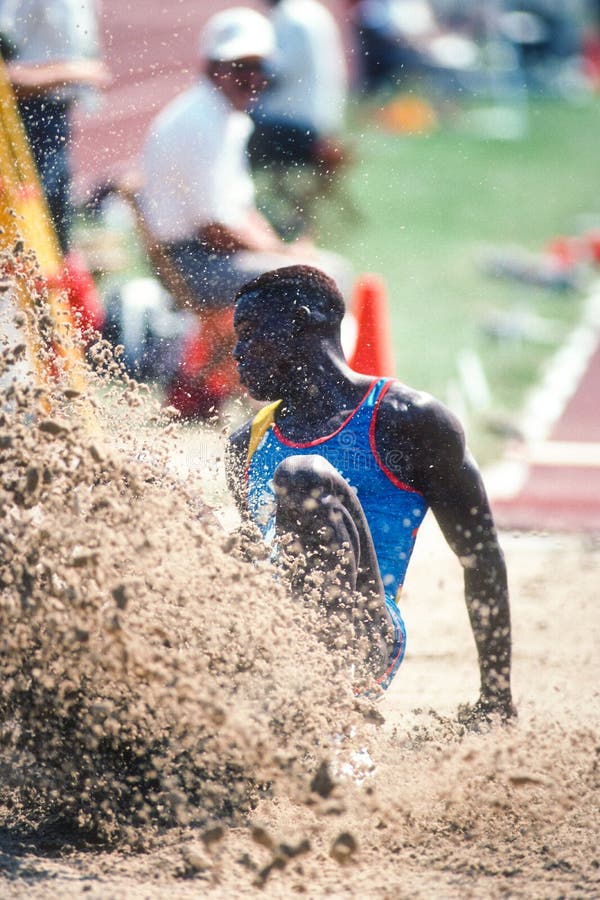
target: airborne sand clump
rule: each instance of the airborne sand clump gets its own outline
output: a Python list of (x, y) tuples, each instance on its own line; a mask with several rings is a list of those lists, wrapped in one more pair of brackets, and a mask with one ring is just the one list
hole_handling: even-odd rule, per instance
[[(38, 828), (53, 821), (76, 838), (78, 833), (112, 839), (144, 840), (143, 826), (204, 821), (250, 808), (264, 790), (274, 790), (279, 772), (291, 776), (304, 756), (303, 770), (311, 771), (306, 757), (344, 727), (343, 710), (350, 714), (354, 705), (350, 682), (310, 632), (311, 610), (294, 607), (256, 546), (253, 560), (245, 560), (237, 538), (226, 535), (190, 486), (168, 473), (168, 421), (129, 378), (121, 373), (110, 347), (97, 339), (87, 351), (94, 364), (89, 397), (79, 397), (58, 378), (44, 389), (32, 379), (6, 381), (0, 417), (1, 514), (4, 524), (0, 567), (2, 640), (4, 785), (18, 800), (19, 812)], [(142, 419), (153, 419), (154, 440), (151, 449), (135, 439)], [(102, 410), (81, 416), (108, 376)], [(2, 357), (5, 370), (24, 352), (21, 342), (17, 351), (7, 346)]]
[[(2, 699), (0, 703), (0, 863), (2, 896), (196, 897), (209, 896), (502, 897), (597, 896), (600, 768), (597, 584), (600, 549), (596, 541), (508, 541), (515, 634), (515, 689), (521, 717), (514, 726), (469, 734), (456, 719), (456, 703), (475, 698), (474, 656), (456, 565), (426, 529), (404, 594), (410, 646), (404, 668), (382, 703), (355, 700), (346, 664), (323, 649), (315, 609), (291, 599), (251, 534), (226, 533), (206, 510), (201, 496), (214, 497), (222, 435), (184, 429), (157, 408), (147, 393), (118, 372), (118, 355), (96, 340), (87, 354), (95, 361), (89, 390), (76, 397), (60, 374), (42, 391), (34, 380), (10, 375), (25, 343), (20, 327), (2, 353), (3, 393), (0, 405), (0, 598)], [(183, 450), (199, 467), (173, 464)], [(44, 353), (56, 337), (47, 321)]]

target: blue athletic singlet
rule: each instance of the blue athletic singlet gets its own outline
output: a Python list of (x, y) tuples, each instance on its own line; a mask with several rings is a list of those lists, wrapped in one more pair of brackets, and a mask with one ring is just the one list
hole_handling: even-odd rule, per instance
[(246, 479), (246, 500), (250, 514), (266, 540), (271, 541), (274, 535), (275, 499), (272, 480), (274, 472), (280, 462), (292, 455), (319, 454), (329, 461), (355, 491), (363, 509), (371, 532), (385, 593), (386, 603), (396, 629), (396, 639), (386, 672), (378, 681), (384, 689), (389, 685), (403, 658), (405, 647), (405, 629), (397, 604), (419, 527), (427, 510), (427, 505), (421, 493), (398, 480), (378, 453), (375, 444), (375, 424), (380, 403), (392, 383), (391, 379), (380, 379), (373, 382), (359, 405), (333, 433), (306, 443), (296, 443), (286, 439), (274, 421), (278, 403), (271, 404), (260, 411), (253, 421), (247, 458)]

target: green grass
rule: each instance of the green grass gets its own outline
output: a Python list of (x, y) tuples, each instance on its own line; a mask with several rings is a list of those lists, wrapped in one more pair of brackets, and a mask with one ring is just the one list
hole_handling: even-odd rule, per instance
[[(526, 342), (497, 342), (483, 334), (481, 324), (496, 310), (525, 310), (560, 323), (557, 338), (564, 336), (579, 314), (582, 298), (576, 293), (557, 294), (548, 290), (489, 278), (481, 272), (476, 262), (488, 246), (516, 245), (537, 252), (554, 236), (575, 233), (583, 214), (597, 214), (600, 222), (600, 171), (597, 164), (600, 141), (600, 102), (594, 100), (578, 106), (559, 101), (538, 101), (531, 105), (527, 137), (518, 141), (485, 140), (471, 133), (463, 117), (454, 113), (439, 129), (421, 137), (401, 137), (374, 125), (366, 106), (356, 110), (353, 134), (355, 163), (344, 187), (360, 215), (359, 220), (324, 203), (319, 216), (320, 242), (349, 256), (358, 271), (377, 271), (385, 277), (388, 288), (397, 372), (404, 381), (447, 399), (449, 383), (457, 379), (457, 355), (464, 349), (477, 351), (492, 389), (493, 414), (514, 416), (553, 347)], [(500, 453), (499, 439), (488, 434), (476, 417), (469, 424), (471, 443), (484, 460)]]

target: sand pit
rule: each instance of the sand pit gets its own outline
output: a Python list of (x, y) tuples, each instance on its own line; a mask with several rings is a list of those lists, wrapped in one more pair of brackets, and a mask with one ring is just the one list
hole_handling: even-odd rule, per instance
[[(599, 820), (600, 744), (597, 585), (600, 572), (600, 541), (581, 537), (504, 535), (511, 587), (514, 628), (514, 689), (520, 719), (511, 727), (470, 734), (456, 721), (457, 706), (476, 697), (477, 671), (458, 567), (432, 522), (423, 527), (402, 604), (410, 640), (406, 660), (389, 693), (377, 705), (355, 700), (343, 661), (330, 658), (316, 638), (316, 612), (291, 601), (253, 541), (226, 533), (236, 523), (222, 493), (222, 425), (204, 433), (168, 422), (132, 384), (94, 386), (102, 432), (95, 436), (79, 424), (78, 403), (57, 383), (48, 409), (28, 383), (5, 378), (0, 427), (2, 554), (0, 558), (3, 698), (0, 704), (0, 894), (7, 897), (164, 897), (322, 896), (387, 897), (593, 897), (600, 892)], [(202, 496), (221, 506), (216, 525), (202, 508)], [(108, 348), (95, 346), (99, 369), (110, 369)]]

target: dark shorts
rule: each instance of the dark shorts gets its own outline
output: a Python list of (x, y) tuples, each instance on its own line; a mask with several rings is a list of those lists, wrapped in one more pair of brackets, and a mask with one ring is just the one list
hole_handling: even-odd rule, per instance
[[(211, 253), (199, 241), (192, 239), (170, 244), (163, 244), (162, 247), (183, 277), (190, 292), (196, 300), (197, 309), (222, 309), (233, 305), (235, 294), (244, 284), (263, 273), (290, 264), (290, 257), (280, 252), (241, 251), (224, 254)], [(343, 258), (327, 251), (309, 251), (305, 263), (320, 267), (335, 280), (343, 293), (348, 294), (351, 281), (351, 271)], [(293, 260), (301, 263), (300, 257)]]
[(70, 196), (71, 177), (69, 151), (71, 134), (70, 123), (70, 102), (45, 97), (34, 97), (19, 102), (18, 107), (25, 129), (61, 249), (64, 253), (68, 248), (73, 212)]
[(248, 254), (231, 253), (227, 254), (218, 254), (208, 251), (197, 240), (188, 240), (164, 245), (164, 249), (184, 280), (188, 289), (196, 301), (198, 309), (209, 309), (226, 308), (233, 305), (233, 300), (236, 293), (246, 282), (259, 275), (266, 270), (260, 263), (258, 256), (255, 267), (248, 263)]
[(255, 129), (250, 139), (248, 147), (248, 154), (253, 167), (257, 168), (262, 166), (274, 164), (289, 166), (311, 162), (314, 158), (314, 149), (318, 136), (314, 129), (297, 123), (258, 117), (255, 120)]

